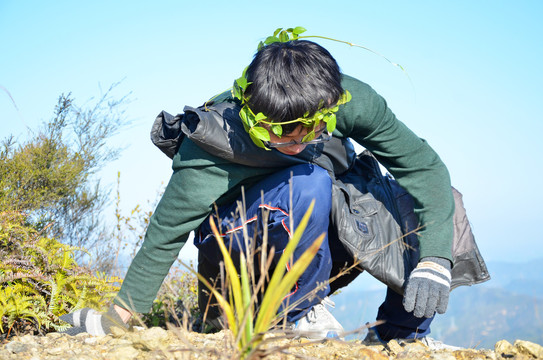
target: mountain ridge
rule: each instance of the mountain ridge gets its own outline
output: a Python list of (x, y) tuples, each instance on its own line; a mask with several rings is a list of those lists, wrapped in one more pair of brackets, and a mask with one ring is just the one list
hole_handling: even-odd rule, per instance
[[(541, 344), (543, 340), (543, 278), (543, 258), (520, 263), (493, 261), (486, 263), (492, 278), (488, 282), (469, 287), (463, 286), (452, 291), (447, 312), (443, 315), (437, 315), (432, 325), (432, 337), (450, 344), (464, 347), (493, 348), (497, 341), (503, 339), (512, 342), (519, 338)], [(379, 306), (384, 299), (386, 287), (372, 279), (368, 274), (361, 274), (367, 279), (358, 279), (338, 295), (334, 295), (332, 299), (336, 304), (336, 308), (331, 311), (347, 330), (352, 330), (374, 320)], [(361, 334), (358, 338), (365, 336)]]

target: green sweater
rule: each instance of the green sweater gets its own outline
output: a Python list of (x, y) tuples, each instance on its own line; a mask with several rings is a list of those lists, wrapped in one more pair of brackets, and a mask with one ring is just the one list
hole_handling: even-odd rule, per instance
[[(185, 138), (173, 160), (173, 174), (151, 219), (143, 244), (129, 268), (120, 291), (115, 299), (115, 303), (142, 313), (148, 312), (164, 279), (185, 243), (191, 231), (197, 229), (211, 211), (214, 203), (220, 206), (234, 201), (240, 192), (241, 185), (250, 185), (277, 170), (273, 168), (258, 168), (233, 163), (206, 152)], [(385, 100), (366, 84), (344, 74), (342, 86), (352, 94), (352, 100), (337, 111), (337, 128), (333, 136), (350, 138), (372, 152), (397, 180), (415, 199), (415, 211), (422, 226), (419, 236), (420, 242), (420, 257), (434, 256), (452, 259), (451, 252), (454, 205), (448, 171), (438, 156), (425, 141), (419, 138), (402, 123), (395, 116), (387, 106)]]

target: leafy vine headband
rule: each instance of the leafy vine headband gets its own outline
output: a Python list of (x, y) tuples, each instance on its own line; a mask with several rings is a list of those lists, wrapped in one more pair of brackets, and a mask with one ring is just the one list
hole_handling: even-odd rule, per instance
[[(351, 101), (352, 96), (346, 89), (334, 106), (330, 107), (326, 107), (323, 99), (319, 105), (319, 110), (312, 115), (307, 113), (302, 117), (297, 119), (281, 122), (270, 122), (266, 115), (261, 112), (255, 114), (249, 106), (248, 102), (249, 100), (245, 95), (245, 91), (250, 84), (246, 76), (247, 66), (241, 76), (235, 80), (232, 90), (232, 96), (240, 101), (242, 107), (239, 114), (245, 129), (249, 134), (254, 143), (259, 147), (269, 150), (264, 143), (270, 141), (270, 135), (268, 129), (272, 131), (276, 136), (281, 137), (283, 133), (282, 125), (298, 122), (310, 130), (303, 138), (301, 142), (307, 142), (312, 140), (317, 136), (315, 132), (321, 129), (320, 124), (322, 122), (326, 124), (326, 129), (329, 133), (333, 132), (336, 127), (336, 113), (341, 105)], [(267, 45), (277, 42), (286, 42), (303, 38), (319, 38), (344, 43), (348, 45), (362, 48), (380, 56), (395, 66), (399, 67), (405, 72), (401, 66), (392, 62), (382, 55), (368, 48), (348, 42), (331, 38), (316, 35), (304, 36), (299, 36), (307, 30), (299, 25), (298, 27), (285, 29), (281, 28), (276, 29), (273, 35), (260, 42), (258, 46), (258, 52)]]

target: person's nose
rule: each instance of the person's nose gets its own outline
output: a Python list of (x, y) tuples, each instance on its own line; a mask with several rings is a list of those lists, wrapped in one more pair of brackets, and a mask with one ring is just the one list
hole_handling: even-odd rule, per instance
[(297, 154), (301, 152), (305, 149), (306, 145), (304, 144), (296, 144), (289, 147), (289, 151), (290, 151)]

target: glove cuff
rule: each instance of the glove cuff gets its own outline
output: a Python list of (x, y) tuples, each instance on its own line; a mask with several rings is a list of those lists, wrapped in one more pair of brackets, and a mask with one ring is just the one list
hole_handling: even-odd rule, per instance
[(437, 257), (425, 257), (421, 259), (419, 263), (426, 262), (432, 262), (437, 264), (441, 266), (446, 269), (446, 270), (451, 271), (452, 266), (451, 261), (445, 258)]
[(123, 321), (115, 309), (113, 304), (111, 305), (106, 313), (102, 315), (101, 322), (102, 327), (105, 333), (110, 333), (111, 327), (118, 327), (125, 330), (129, 329), (128, 325), (125, 323)]
[(424, 257), (418, 264), (411, 274), (409, 278), (422, 278), (430, 280), (444, 285), (448, 288), (450, 288), (451, 280), (451, 270), (450, 272), (451, 265), (449, 260), (443, 258), (431, 257)]

